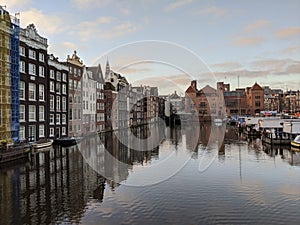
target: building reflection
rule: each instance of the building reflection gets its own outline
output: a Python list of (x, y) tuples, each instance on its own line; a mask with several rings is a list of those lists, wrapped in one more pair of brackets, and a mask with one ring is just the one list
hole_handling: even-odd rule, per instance
[[(63, 222), (79, 223), (85, 211), (85, 208), (90, 198), (102, 202), (104, 195), (104, 190), (108, 187), (114, 190), (119, 183), (127, 179), (129, 172), (136, 163), (141, 165), (159, 157), (159, 147), (157, 146), (151, 150), (147, 150), (151, 143), (146, 141), (134, 144), (146, 150), (144, 151), (135, 150), (127, 147), (124, 140), (120, 141), (119, 139), (127, 139), (133, 146), (132, 133), (127, 130), (123, 130), (118, 133), (108, 133), (99, 137), (97, 134), (85, 138), (76, 146), (68, 148), (62, 148), (58, 146), (34, 154), (30, 162), (14, 167), (4, 168), (0, 170), (0, 224), (48, 224), (56, 222)], [(136, 136), (140, 136), (141, 140), (148, 138), (150, 134), (158, 136), (153, 138), (165, 139), (165, 131), (152, 125), (138, 128), (134, 131)], [(108, 159), (112, 157), (118, 160), (113, 161)], [(179, 134), (174, 134), (175, 141)]]

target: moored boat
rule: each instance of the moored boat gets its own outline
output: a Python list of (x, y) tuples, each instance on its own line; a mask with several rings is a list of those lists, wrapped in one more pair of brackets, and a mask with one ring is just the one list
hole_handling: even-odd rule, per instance
[(56, 145), (61, 145), (62, 147), (66, 147), (74, 145), (78, 144), (76, 143), (79, 142), (79, 139), (74, 137), (62, 137), (64, 138), (60, 138), (54, 139), (53, 144)]
[(295, 139), (292, 141), (291, 140), (291, 145), (292, 147), (300, 150), (300, 135), (297, 135)]
[(42, 148), (46, 148), (51, 146), (53, 142), (53, 140), (47, 139), (42, 139), (38, 141), (33, 143), (32, 144), (33, 149), (37, 150)]
[(9, 146), (5, 148), (0, 147), (0, 164), (5, 163), (7, 163), (16, 160), (23, 159), (27, 157), (30, 151), (31, 147), (29, 144), (25, 143), (26, 144), (16, 144)]

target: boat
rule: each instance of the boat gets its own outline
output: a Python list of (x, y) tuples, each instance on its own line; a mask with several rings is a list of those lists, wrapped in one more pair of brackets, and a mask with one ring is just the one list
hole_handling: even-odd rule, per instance
[(63, 147), (66, 147), (76, 145), (80, 140), (79, 138), (71, 137), (62, 137), (64, 138), (60, 138), (54, 139), (53, 144), (55, 145), (59, 145)]
[(26, 143), (18, 143), (20, 144), (15, 144), (8, 146), (1, 146), (0, 149), (0, 164), (5, 163), (7, 163), (15, 160), (24, 159), (27, 157), (30, 152), (31, 148), (30, 144)]
[(291, 145), (292, 147), (300, 150), (300, 135), (297, 135), (295, 139), (292, 141), (291, 140)]
[(38, 140), (37, 142), (32, 143), (32, 146), (34, 150), (38, 150), (38, 149), (50, 147), (53, 143), (53, 140), (47, 139), (40, 139), (42, 140)]
[(215, 118), (214, 121), (215, 125), (218, 126), (222, 126), (223, 122), (223, 120), (219, 118)]

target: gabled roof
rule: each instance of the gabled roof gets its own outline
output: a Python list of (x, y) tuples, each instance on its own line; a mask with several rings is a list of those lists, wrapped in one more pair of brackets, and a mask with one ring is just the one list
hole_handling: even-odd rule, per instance
[(253, 90), (263, 90), (263, 89), (258, 83), (257, 85), (257, 81), (251, 88)]
[(215, 89), (208, 85), (205, 86), (205, 87), (200, 90), (202, 91), (206, 94), (211, 93), (216, 93), (216, 89)]
[(188, 93), (196, 93), (197, 91), (195, 88), (190, 85), (185, 92)]
[(181, 98), (176, 92), (176, 90), (174, 93), (170, 95), (170, 99), (181, 99)]
[(91, 67), (87, 67), (87, 70), (91, 72), (92, 72), (93, 78), (95, 80), (100, 83), (103, 83), (104, 85), (104, 80), (102, 70), (100, 64), (98, 64), (98, 66)]

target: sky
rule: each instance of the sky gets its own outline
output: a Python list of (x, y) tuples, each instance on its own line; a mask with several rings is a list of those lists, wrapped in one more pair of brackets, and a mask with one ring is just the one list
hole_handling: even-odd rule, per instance
[(300, 0), (277, 1), (265, 0), (197, 0), (166, 1), (156, 0), (127, 1), (99, 0), (54, 0), (50, 1), (26, 0), (0, 0), (0, 5), (4, 6), (12, 14), (20, 12), (21, 27), (26, 27), (29, 23), (34, 23), (40, 35), (46, 37), (49, 45), (48, 53), (52, 53), (63, 61), (76, 50), (78, 54), (87, 66), (101, 64), (104, 71), (107, 58), (113, 70), (118, 71), (134, 84), (146, 84), (159, 86), (162, 95), (176, 90), (182, 95), (192, 79), (198, 79), (198, 89), (208, 84), (215, 86), (215, 81), (223, 81), (231, 84), (231, 88), (252, 86), (256, 81), (262, 86), (268, 85), (273, 88), (291, 89), (296, 90), (300, 89)]

